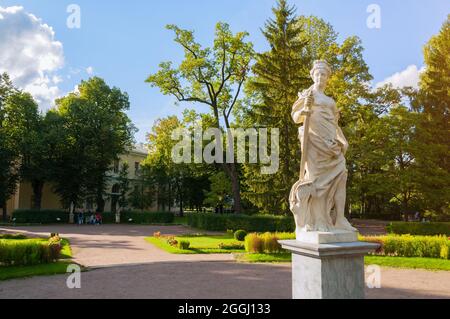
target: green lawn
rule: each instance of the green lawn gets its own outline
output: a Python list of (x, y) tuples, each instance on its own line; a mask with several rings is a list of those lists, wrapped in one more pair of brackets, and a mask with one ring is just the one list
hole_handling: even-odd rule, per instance
[(28, 277), (49, 275), (62, 274), (66, 273), (67, 267), (71, 262), (65, 261), (61, 261), (54, 263), (37, 265), (29, 266), (18, 266), (4, 267), (0, 267), (0, 281), (12, 279), (17, 278), (21, 278)]
[(230, 233), (225, 235), (211, 236), (191, 236), (187, 235), (174, 237), (177, 241), (186, 240), (190, 242), (190, 250), (183, 250), (172, 246), (168, 244), (165, 238), (147, 237), (146, 241), (170, 253), (177, 254), (206, 254), (221, 253), (225, 254), (227, 253), (244, 252), (244, 249), (221, 249), (218, 247), (220, 243), (227, 244), (233, 244), (238, 243)]
[[(386, 267), (433, 270), (443, 270), (450, 271), (450, 260), (427, 258), (391, 257), (387, 256), (365, 256), (365, 265), (377, 265)], [(259, 263), (268, 263), (291, 262), (291, 253), (273, 254), (249, 254), (245, 253), (243, 254), (236, 254), (235, 259), (240, 262)]]
[[(36, 265), (26, 266), (20, 266), (0, 267), (0, 281), (10, 279), (27, 277), (48, 275), (61, 274), (66, 273), (67, 267), (71, 262), (69, 261), (72, 257), (72, 253), (69, 241), (66, 239), (62, 239), (61, 261), (54, 263)], [(32, 241), (47, 242), (49, 239), (41, 238), (30, 238), (28, 239), (21, 239), (27, 241)], [(15, 241), (13, 238), (11, 241)]]
[(427, 258), (411, 257), (413, 258), (405, 257), (399, 257), (377, 256), (365, 256), (365, 262), (367, 266), (373, 264), (381, 266), (399, 268), (425, 269), (428, 270), (443, 270), (450, 271), (450, 260), (439, 259), (431, 258)]

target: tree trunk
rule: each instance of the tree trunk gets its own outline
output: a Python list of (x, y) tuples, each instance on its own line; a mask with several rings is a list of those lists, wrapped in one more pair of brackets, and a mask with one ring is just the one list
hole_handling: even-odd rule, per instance
[(33, 196), (33, 209), (36, 210), (40, 210), (42, 205), (42, 198), (43, 194), (44, 182), (42, 181), (34, 181), (32, 182)]
[(231, 164), (229, 164), (228, 168), (229, 174), (232, 184), (232, 190), (234, 202), (234, 211), (237, 215), (242, 213), (241, 201), (240, 186), (238, 175), (235, 162)]
[(96, 204), (97, 204), (97, 208), (98, 212), (102, 213), (104, 212), (105, 204), (105, 200), (103, 199), (103, 195), (101, 191), (97, 193)]
[(7, 202), (5, 202), (7, 201), (3, 202), (1, 206), (2, 210), (2, 218), (3, 222), (7, 222)]

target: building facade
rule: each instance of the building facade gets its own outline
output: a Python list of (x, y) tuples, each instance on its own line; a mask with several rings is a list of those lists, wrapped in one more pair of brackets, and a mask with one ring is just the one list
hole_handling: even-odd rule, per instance
[[(133, 191), (137, 191), (143, 187), (140, 177), (140, 171), (142, 162), (148, 157), (148, 151), (142, 144), (138, 144), (128, 153), (120, 156), (111, 169), (107, 174), (108, 182), (104, 197), (105, 203), (105, 211), (116, 212), (119, 193), (118, 179), (120, 172), (124, 164), (128, 163), (128, 176), (130, 187), (130, 195)], [(31, 209), (33, 204), (33, 191), (30, 183), (24, 181), (19, 183), (15, 195), (11, 197), (7, 204), (8, 215), (18, 209)], [(63, 209), (60, 198), (52, 189), (51, 183), (45, 183), (43, 191), (41, 209), (58, 210)], [(157, 205), (153, 203), (140, 208), (149, 211), (156, 211)], [(84, 205), (84, 209), (95, 210), (95, 205), (86, 201)], [(130, 205), (128, 209), (134, 209)]]

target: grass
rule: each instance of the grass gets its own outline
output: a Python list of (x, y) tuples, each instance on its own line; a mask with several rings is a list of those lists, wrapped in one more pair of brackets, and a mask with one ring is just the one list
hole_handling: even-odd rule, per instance
[(365, 256), (365, 262), (367, 266), (372, 264), (386, 267), (401, 268), (419, 269), (434, 270), (441, 270), (450, 271), (450, 260), (431, 258), (407, 257), (398, 257), (376, 256)]
[(35, 265), (31, 266), (18, 266), (4, 267), (0, 267), (0, 281), (9, 280), (9, 279), (39, 276), (62, 274), (66, 273), (67, 267), (71, 262), (65, 261), (60, 261), (55, 263)]
[[(430, 258), (418, 258), (400, 257), (378, 256), (365, 256), (365, 265), (377, 265), (385, 267), (433, 270), (439, 270), (450, 271), (450, 260)], [(246, 254), (236, 254), (235, 259), (240, 262), (257, 263), (286, 263), (291, 262), (291, 253), (271, 254)]]
[(175, 237), (176, 241), (186, 240), (190, 242), (190, 248), (187, 250), (183, 250), (172, 246), (168, 244), (165, 238), (147, 237), (146, 241), (169, 253), (176, 254), (223, 254), (240, 252), (244, 252), (244, 249), (224, 249), (218, 248), (219, 244), (233, 244), (237, 243), (237, 242), (230, 233), (226, 235), (208, 236), (194, 236), (190, 235), (180, 236)]

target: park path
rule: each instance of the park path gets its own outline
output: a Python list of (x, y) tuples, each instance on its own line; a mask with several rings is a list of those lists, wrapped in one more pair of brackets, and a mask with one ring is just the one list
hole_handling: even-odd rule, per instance
[(194, 232), (191, 228), (180, 226), (151, 226), (129, 225), (106, 225), (96, 226), (86, 225), (82, 226), (68, 225), (52, 225), (50, 226), (10, 227), (0, 227), (0, 233), (23, 233), (29, 236), (48, 237), (50, 233), (59, 233), (61, 237), (67, 238), (70, 242), (75, 262), (87, 267), (94, 268), (159, 262), (192, 261), (233, 261), (232, 254), (186, 255), (177, 255), (168, 253), (145, 241), (145, 237), (152, 236), (154, 232), (160, 231), (165, 235), (180, 235)]
[[(135, 298), (148, 299), (291, 299), (291, 270), (289, 264), (249, 264), (225, 262), (161, 262), (143, 265), (114, 267), (97, 269), (81, 273), (81, 289), (68, 289), (66, 285), (67, 275), (59, 275), (47, 277), (38, 277), (0, 282), (0, 299), (4, 298), (21, 299), (25, 298), (64, 299), (131, 299)], [(443, 298), (450, 299), (450, 272), (434, 272), (419, 270), (409, 270), (386, 268), (382, 268), (381, 289), (366, 289), (366, 298), (371, 299), (408, 299), (415, 298), (434, 299)]]
[[(89, 267), (89, 271), (82, 273), (82, 289), (68, 289), (66, 285), (67, 275), (62, 275), (17, 279), (0, 282), (0, 298), (117, 298), (126, 299), (130, 298), (195, 299), (199, 298), (208, 299), (277, 299), (291, 298), (291, 273), (290, 264), (247, 264), (233, 262), (232, 255), (175, 255), (167, 253), (146, 242), (144, 238), (150, 236), (155, 232), (160, 231), (164, 234), (178, 235), (194, 232), (190, 228), (179, 226), (150, 226), (116, 225), (90, 226), (55, 225), (51, 226), (17, 227), (0, 227), (0, 233), (24, 233), (31, 236), (47, 237), (53, 231), (70, 240), (76, 262)], [(366, 289), (366, 296), (371, 299), (385, 298), (390, 299), (423, 298), (450, 298), (450, 272), (440, 271), (436, 272), (421, 270), (382, 268), (381, 277), (382, 289)]]

